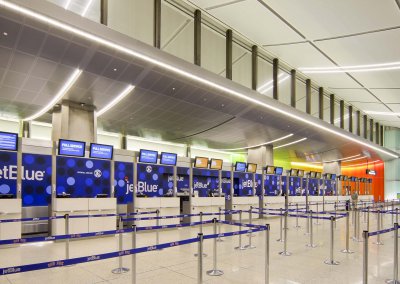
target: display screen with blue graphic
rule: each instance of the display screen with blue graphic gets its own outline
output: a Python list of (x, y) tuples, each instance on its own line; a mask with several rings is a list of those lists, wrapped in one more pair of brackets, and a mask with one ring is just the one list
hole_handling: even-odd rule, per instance
[(133, 163), (127, 162), (123, 162), (115, 161), (114, 164), (114, 195), (117, 200), (117, 204), (125, 204), (132, 203), (133, 199), (133, 192), (134, 188), (133, 181), (133, 174), (134, 168)]
[(160, 160), (160, 164), (166, 165), (170, 165), (175, 166), (177, 161), (177, 154), (173, 153), (162, 152), (161, 155)]
[(113, 155), (113, 146), (109, 145), (105, 145), (101, 144), (91, 143), (90, 146), (90, 158), (107, 159), (112, 159)]
[(18, 145), (18, 134), (14, 133), (4, 132), (0, 132), (0, 150), (17, 151)]
[(157, 164), (158, 153), (157, 151), (147, 150), (141, 149), (139, 155), (139, 162), (142, 163), (148, 163)]
[(168, 196), (173, 196), (173, 166), (157, 165), (141, 164), (137, 164), (137, 178), (138, 182), (137, 187), (137, 196), (157, 197)]
[(243, 173), (238, 172), (234, 173), (234, 196), (252, 196), (253, 194), (253, 174), (249, 173)]
[(95, 197), (99, 194), (107, 194), (109, 197), (111, 184), (110, 179), (110, 161), (106, 160), (89, 159), (58, 156), (56, 160), (56, 192), (58, 196), (64, 193), (69, 194), (73, 198), (78, 198), (83, 197), (90, 198)]
[(246, 163), (242, 162), (236, 162), (235, 169), (235, 171), (240, 172), (244, 172), (246, 169)]
[(48, 206), (51, 201), (52, 186), (51, 188), (52, 166), (52, 155), (46, 155), (23, 153), (22, 156), (22, 203), (23, 207), (40, 206)]
[(17, 153), (15, 152), (0, 151), (0, 194), (11, 194), (16, 196), (17, 178)]
[(282, 175), (283, 173), (283, 168), (281, 167), (276, 167), (275, 170), (275, 174), (278, 175)]
[(84, 157), (85, 155), (85, 142), (68, 140), (61, 139), (59, 140), (58, 151), (59, 155), (68, 156)]
[[(314, 178), (309, 178), (308, 181), (308, 195), (311, 196), (315, 196), (319, 195), (318, 189), (318, 185), (320, 181), (320, 179)], [(305, 189), (307, 185), (307, 179), (303, 179), (303, 188)], [(304, 195), (306, 195), (306, 192), (304, 192)]]
[(332, 180), (336, 180), (336, 174), (331, 174), (331, 178)]
[(198, 196), (201, 197), (205, 197), (212, 196), (212, 194), (217, 193), (219, 189), (219, 175), (218, 170), (202, 169), (193, 168), (193, 190), (198, 192)]
[(333, 180), (326, 180), (325, 183), (326, 188), (325, 193), (326, 196), (329, 196), (336, 195), (336, 181), (332, 179)]

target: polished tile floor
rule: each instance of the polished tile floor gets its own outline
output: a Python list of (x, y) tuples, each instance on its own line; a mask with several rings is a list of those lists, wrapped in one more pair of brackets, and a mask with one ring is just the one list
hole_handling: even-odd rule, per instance
[[(334, 259), (341, 263), (336, 266), (330, 266), (323, 263), (329, 256), (329, 237), (330, 228), (329, 221), (321, 220), (322, 225), (314, 225), (314, 239), (318, 247), (314, 248), (306, 247), (309, 237), (305, 234), (305, 219), (298, 219), (302, 228), (294, 229), (295, 219), (289, 217), (288, 248), (292, 256), (282, 256), (278, 255), (284, 244), (275, 240), (279, 238), (279, 218), (274, 217), (255, 222), (271, 224), (270, 261), (270, 283), (362, 283), (362, 242), (350, 241), (350, 248), (356, 252), (352, 254), (344, 254), (339, 251), (345, 247), (345, 219), (338, 220), (335, 232)], [(204, 241), (205, 252), (209, 255), (204, 259), (204, 283), (264, 283), (265, 231), (252, 238), (256, 248), (251, 250), (238, 251), (233, 249), (238, 243), (238, 236), (224, 239), (224, 242), (218, 243), (218, 268), (224, 271), (224, 276), (214, 277), (206, 275), (205, 271), (212, 268), (212, 240)], [(197, 250), (197, 243), (158, 251), (144, 253), (137, 256), (137, 283), (197, 283), (197, 259), (193, 255)], [(66, 267), (42, 270), (5, 276), (0, 276), (0, 284), (17, 284), (36, 283), (40, 284), (63, 283), (67, 284), (98, 283), (132, 283), (131, 272), (120, 275), (114, 274), (110, 271), (118, 266), (116, 258)], [(0, 267), (62, 259), (66, 256), (64, 243), (44, 243), (24, 245), (16, 248), (0, 248)], [(369, 283), (382, 283), (393, 275), (393, 232), (381, 236), (384, 245), (380, 246), (373, 244), (377, 237), (371, 237), (369, 241)], [(71, 241), (71, 257), (85, 256), (118, 250), (118, 237), (106, 237), (98, 239)], [(182, 228), (160, 232), (160, 242), (175, 241), (196, 236), (199, 228)], [(155, 233), (138, 233), (137, 246), (155, 245)], [(131, 236), (127, 233), (124, 237), (124, 249), (130, 248)], [(123, 265), (131, 269), (131, 256), (123, 257)], [(371, 215), (371, 231), (376, 231), (376, 218)], [(390, 227), (391, 217), (385, 215), (384, 228)], [(239, 228), (224, 225), (221, 231), (233, 231)], [(212, 225), (204, 226), (204, 234), (212, 233)], [(248, 237), (243, 235), (243, 244), (247, 244)], [(361, 230), (366, 226), (361, 216)], [(350, 231), (353, 236), (352, 226)]]

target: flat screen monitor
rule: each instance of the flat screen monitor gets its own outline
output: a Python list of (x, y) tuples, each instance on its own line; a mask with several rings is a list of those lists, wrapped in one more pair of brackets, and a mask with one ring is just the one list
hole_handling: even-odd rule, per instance
[(291, 169), (289, 173), (290, 176), (297, 176), (298, 170), (296, 169)]
[(350, 181), (355, 182), (357, 181), (357, 178), (353, 176), (351, 178), (350, 176)]
[(208, 168), (209, 160), (208, 158), (202, 157), (197, 157), (195, 158), (194, 167), (197, 168)]
[(157, 164), (158, 154), (158, 152), (157, 151), (141, 149), (139, 155), (139, 162), (142, 163), (148, 163)]
[(113, 155), (113, 147), (114, 146), (101, 144), (91, 143), (90, 146), (90, 155), (89, 153), (90, 158), (107, 159), (112, 159)]
[(160, 164), (166, 165), (170, 165), (175, 166), (177, 162), (177, 155), (176, 153), (172, 153), (162, 152), (160, 158)]
[(275, 167), (275, 175), (282, 175), (283, 173), (283, 168), (281, 167)]
[(374, 170), (367, 169), (366, 172), (366, 174), (375, 176), (376, 175), (376, 171)]
[(273, 166), (267, 166), (266, 169), (266, 174), (274, 174), (275, 172), (275, 167)]
[(317, 179), (321, 179), (322, 175), (322, 173), (320, 172), (316, 172), (315, 178), (316, 176)]
[(236, 162), (235, 169), (235, 171), (240, 172), (245, 172), (246, 170), (246, 163), (242, 162)]
[(18, 134), (14, 133), (4, 132), (0, 132), (0, 150), (17, 151), (18, 147)]
[(331, 174), (331, 178), (329, 179), (333, 180), (336, 180), (336, 174)]
[(85, 149), (86, 143), (81, 141), (75, 141), (71, 140), (59, 139), (58, 148), (58, 155), (69, 156), (84, 157), (85, 155)]
[(256, 173), (257, 168), (257, 164), (252, 163), (248, 163), (247, 166), (247, 172), (254, 173)]
[(348, 179), (349, 178), (345, 175), (340, 175), (339, 178), (341, 181), (347, 181)]
[(328, 180), (332, 179), (331, 178), (331, 174), (327, 173), (328, 174), (324, 174), (324, 178)]
[(223, 162), (224, 161), (220, 159), (216, 159), (212, 158), (210, 161), (210, 169), (218, 170), (222, 170)]
[(304, 170), (300, 170), (300, 168), (297, 173), (297, 176), (302, 177), (304, 176)]
[(316, 172), (310, 171), (310, 178), (315, 178), (316, 176)]

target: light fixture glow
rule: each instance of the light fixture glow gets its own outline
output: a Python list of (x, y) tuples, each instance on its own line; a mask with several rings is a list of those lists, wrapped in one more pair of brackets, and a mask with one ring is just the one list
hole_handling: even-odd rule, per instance
[(395, 113), (397, 112), (388, 112), (372, 111), (368, 110), (364, 112), (367, 114), (377, 115), (390, 116), (400, 116), (400, 113), (399, 112)]
[(63, 98), (63, 97), (70, 89), (78, 79), (82, 73), (82, 70), (76, 69), (64, 84), (57, 94), (45, 107), (35, 114), (31, 116), (24, 119), (22, 120), (26, 121), (30, 121), (37, 118), (41, 116), (52, 108), (57, 102)]
[(235, 152), (235, 153), (223, 151), (222, 150), (209, 148), (194, 146), (190, 146), (191, 149), (199, 150), (204, 151), (217, 153), (230, 155), (239, 154), (248, 154), (245, 152), (240, 152), (242, 153)]
[(102, 115), (117, 104), (122, 100), (129, 94), (131, 93), (131, 92), (135, 87), (136, 86), (129, 85), (128, 87), (121, 92), (118, 96), (105, 106), (97, 112), (96, 111), (96, 116), (99, 117)]
[(348, 135), (325, 126), (319, 122), (312, 121), (299, 116), (294, 113), (283, 110), (268, 104), (257, 99), (218, 84), (196, 75), (150, 57), (102, 38), (63, 23), (10, 2), (4, 0), (0, 0), (0, 4), (6, 8), (11, 9), (25, 15), (46, 23), (53, 26), (64, 30), (106, 46), (117, 50), (124, 53), (146, 61), (153, 64), (164, 68), (175, 73), (226, 93), (251, 103), (253, 103), (291, 118), (340, 137), (387, 155), (394, 158), (398, 158), (399, 156), (374, 145), (371, 143), (364, 142)]
[(375, 164), (377, 163), (379, 164), (383, 161), (379, 160), (375, 160), (375, 161), (363, 163), (353, 165), (343, 166), (341, 167), (344, 168), (355, 167), (367, 165), (367, 166), (373, 164), (377, 165)]
[(82, 13), (81, 16), (85, 16), (87, 12), (93, 1), (94, 0), (89, 0)]
[[(264, 94), (268, 92), (273, 89), (273, 86), (268, 86), (270, 87), (266, 88), (261, 91), (259, 92), (263, 94)], [(285, 81), (289, 78), (291, 77), (288, 75), (287, 74), (284, 78), (279, 80), (278, 83), (279, 84), (283, 83)], [(282, 73), (281, 75), (283, 75)]]
[(306, 74), (321, 73), (319, 74), (328, 73), (334, 73), (357, 72), (365, 72), (380, 71), (395, 70), (400, 69), (400, 62), (391, 62), (389, 63), (376, 64), (364, 65), (346, 66), (324, 67), (305, 67), (299, 68), (299, 70)]
[(367, 156), (364, 156), (360, 157), (351, 159), (347, 159), (342, 161), (344, 163), (357, 160), (365, 159), (369, 158)]
[(353, 69), (357, 69), (376, 68), (382, 67), (395, 66), (400, 65), (400, 62), (391, 62), (387, 63), (371, 64), (363, 65), (359, 65), (341, 66), (321, 67), (300, 67), (299, 69), (300, 71), (305, 70), (334, 70)]
[(270, 141), (256, 145), (249, 146), (245, 147), (238, 148), (222, 149), (217, 149), (215, 150), (226, 151), (231, 151), (244, 150), (248, 149), (255, 148), (263, 146), (277, 142), (283, 140), (292, 136), (293, 136), (293, 134), (289, 134), (289, 135), (284, 136), (271, 141)]
[(120, 134), (116, 133), (109, 132), (98, 130), (97, 133), (97, 135), (107, 136), (110, 137), (119, 138), (120, 136)]
[[(339, 123), (340, 121), (340, 117), (336, 119), (335, 118), (334, 123)], [(349, 117), (348, 113), (347, 115), (344, 115), (344, 120), (347, 120)]]
[(65, 3), (64, 9), (68, 9), (70, 4), (71, 4), (71, 1), (73, 0), (67, 0), (66, 5)]
[[(265, 88), (269, 87), (273, 84), (273, 80), (269, 80), (271, 81), (268, 81), (259, 87), (257, 89), (258, 92), (262, 93)], [(284, 74), (285, 73), (281, 73), (278, 75), (278, 79), (280, 79)]]
[(43, 122), (35, 121), (31, 121), (32, 125), (42, 126), (45, 127), (52, 128), (52, 124)]
[(274, 147), (272, 148), (275, 149), (282, 148), (288, 146), (299, 143), (303, 141), (307, 140), (307, 138), (304, 138), (297, 140), (289, 143)]
[(316, 165), (311, 163), (295, 162), (291, 162), (291, 165), (294, 166), (306, 167), (318, 169), (323, 169), (323, 166)]
[(134, 136), (127, 136), (127, 139), (151, 143), (163, 145), (167, 145), (172, 146), (179, 147), (183, 148), (186, 147), (186, 144), (176, 143), (166, 141), (158, 140), (154, 140), (146, 138)]
[(350, 159), (361, 156), (361, 154), (357, 154), (357, 155), (350, 156), (339, 159), (331, 160), (327, 161), (317, 162), (318, 163), (329, 163), (341, 161), (345, 160)]

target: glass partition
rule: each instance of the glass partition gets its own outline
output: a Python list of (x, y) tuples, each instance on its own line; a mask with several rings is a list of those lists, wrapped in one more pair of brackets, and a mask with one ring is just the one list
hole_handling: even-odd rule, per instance
[[(101, 0), (48, 0), (48, 1), (61, 7), (67, 10), (80, 15), (91, 20), (96, 22), (100, 22), (100, 6)], [(128, 2), (126, 1), (118, 1), (118, 3), (123, 2)], [(116, 2), (114, 1), (108, 1), (111, 2)]]
[(220, 75), (225, 77), (226, 57), (226, 41), (225, 36), (221, 34), (207, 26), (203, 24), (201, 28), (201, 33), (202, 37), (201, 44), (201, 66), (206, 69), (212, 72)]
[(251, 52), (235, 42), (233, 42), (232, 52), (233, 62), (232, 78), (234, 82), (241, 84), (246, 87), (251, 88), (251, 58), (252, 60)]

